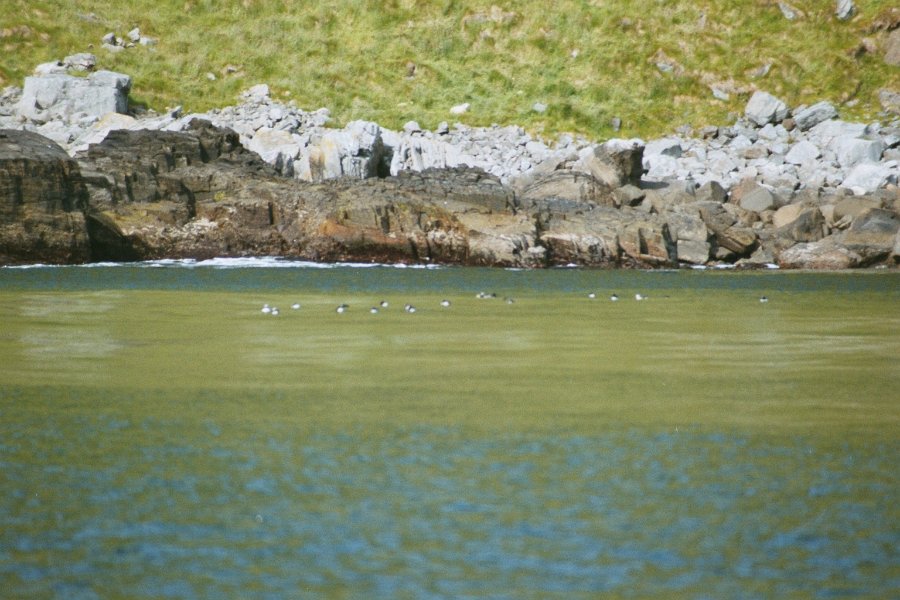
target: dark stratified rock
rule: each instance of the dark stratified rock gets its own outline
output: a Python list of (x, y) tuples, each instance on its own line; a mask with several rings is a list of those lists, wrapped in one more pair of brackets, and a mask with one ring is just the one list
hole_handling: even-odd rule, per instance
[(855, 218), (851, 226), (841, 236), (841, 242), (847, 249), (856, 253), (861, 257), (861, 267), (881, 262), (888, 258), (893, 251), (895, 238), (900, 230), (900, 216), (893, 211), (873, 208), (867, 210)]
[(404, 173), (394, 178), (359, 180), (341, 180), (297, 187), (303, 243), (300, 249), (302, 255), (316, 260), (366, 260), (516, 266), (543, 266), (543, 249), (535, 247), (536, 229), (532, 219), (514, 210), (512, 193), (494, 177), (479, 170), (457, 168)]
[(830, 236), (815, 242), (798, 244), (782, 252), (778, 258), (778, 264), (781, 268), (798, 269), (812, 269), (835, 270), (852, 268), (860, 265), (862, 257), (839, 243), (834, 236)]
[(753, 229), (742, 224), (737, 219), (724, 205), (713, 202), (697, 202), (696, 206), (700, 216), (712, 233), (715, 247), (724, 249), (728, 252), (728, 256), (740, 258), (747, 257), (757, 248), (758, 242), (757, 235)]
[(120, 130), (110, 132), (103, 142), (76, 154), (89, 192), (89, 202), (85, 211), (93, 260), (131, 260), (165, 258), (206, 258), (214, 256), (271, 251), (277, 246), (270, 230), (279, 211), (270, 201), (291, 195), (272, 167), (255, 154), (244, 149), (233, 131), (220, 129), (202, 121), (194, 121), (188, 133)]
[(709, 184), (698, 189), (692, 181), (628, 183), (614, 189), (588, 172), (564, 168), (550, 169), (516, 189), (484, 171), (466, 167), (405, 171), (394, 177), (361, 179), (346, 178), (310, 183), (283, 176), (256, 154), (241, 146), (236, 133), (196, 120), (183, 132), (116, 130), (71, 160), (52, 142), (34, 134), (3, 132), (0, 150), (0, 262), (71, 262), (226, 256), (278, 256), (326, 261), (363, 261), (529, 267), (568, 264), (605, 267), (656, 267), (724, 261), (750, 265), (774, 262), (793, 268), (842, 268), (897, 262), (897, 200), (895, 188), (863, 196), (807, 194), (791, 195), (795, 204), (774, 212), (780, 200), (756, 205), (751, 195), (769, 191), (750, 181), (734, 190), (729, 202), (720, 186)]
[(825, 221), (824, 217), (821, 212), (817, 207), (803, 209), (796, 218), (775, 230), (776, 235), (782, 236), (794, 242), (812, 242), (817, 241), (825, 237), (824, 229)]
[(198, 122), (190, 133), (120, 131), (78, 156), (85, 170), (92, 202), (87, 214), (96, 256), (110, 260), (247, 255), (273, 255), (331, 261), (367, 261), (436, 262), (515, 266), (542, 266), (544, 250), (534, 246), (536, 235), (534, 220), (516, 213), (514, 194), (496, 178), (479, 170), (463, 168), (406, 172), (397, 177), (361, 180), (346, 178), (313, 184), (282, 177), (254, 153), (243, 150), (233, 132)]
[(616, 203), (611, 187), (590, 174), (576, 171), (564, 170), (557, 170), (541, 176), (523, 190), (521, 196), (524, 202), (537, 202), (545, 200), (568, 200), (580, 203), (591, 203), (611, 206)]
[(643, 162), (644, 144), (639, 140), (630, 140), (614, 139), (593, 147), (593, 153), (581, 159), (583, 166), (596, 178), (610, 188), (615, 188), (630, 184), (635, 186), (639, 185), (643, 169)]
[(674, 266), (677, 260), (676, 243), (670, 233), (668, 225), (661, 217), (628, 207), (618, 209), (589, 203), (555, 200), (547, 200), (531, 203), (524, 201), (520, 210), (531, 214), (537, 223), (540, 245), (547, 249), (546, 262), (552, 265), (576, 264), (589, 266), (616, 267), (624, 266), (647, 267)]
[(0, 264), (37, 263), (81, 263), (90, 259), (87, 230), (82, 212), (87, 195), (77, 164), (57, 144), (39, 135), (24, 131), (0, 130)]

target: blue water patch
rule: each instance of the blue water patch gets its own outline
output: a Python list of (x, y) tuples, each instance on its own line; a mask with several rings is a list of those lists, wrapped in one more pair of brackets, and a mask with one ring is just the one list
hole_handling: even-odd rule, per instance
[[(896, 442), (855, 443), (853, 463), (842, 462), (843, 446), (819, 439), (738, 435), (732, 432), (680, 432), (634, 429), (585, 435), (523, 433), (476, 435), (447, 427), (336, 431), (277, 427), (263, 433), (223, 430), (211, 437), (209, 421), (187, 431), (174, 422), (153, 421), (155, 436), (135, 438), (141, 424), (99, 417), (80, 421), (84, 439), (59, 438), (60, 420), (0, 448), (4, 494), (0, 500), (0, 581), (11, 594), (66, 597), (290, 597), (303, 589), (303, 597), (477, 597), (518, 598), (620, 596), (759, 597), (864, 595), (887, 598), (896, 588), (900, 536), (896, 466), (900, 453)], [(104, 435), (131, 439), (131, 450), (68, 469), (34, 469), (28, 461), (51, 440), (56, 458), (72, 465)], [(11, 433), (0, 423), (0, 438)]]

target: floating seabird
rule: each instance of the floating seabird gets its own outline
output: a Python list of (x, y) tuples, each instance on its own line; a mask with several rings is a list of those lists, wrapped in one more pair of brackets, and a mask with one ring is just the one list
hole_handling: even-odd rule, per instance
[(760, 303), (766, 303), (769, 301), (767, 297), (768, 296), (761, 296), (759, 300)]
[(410, 304), (406, 304), (404, 307), (405, 312), (410, 313), (414, 313), (416, 312), (416, 308), (414, 306)]
[(448, 300), (445, 299), (440, 302), (440, 304), (441, 306), (446, 308), (451, 306), (451, 302)]
[(298, 303), (295, 303), (291, 305), (291, 309), (296, 310), (300, 309), (301, 307), (302, 306)]
[(588, 294), (588, 298), (590, 299), (594, 299), (596, 298), (596, 294), (592, 292)]
[(617, 302), (619, 299), (618, 295), (614, 293), (610, 297), (610, 301)]
[(272, 307), (270, 315), (276, 316), (279, 315), (279, 309), (276, 307)]
[(272, 310), (270, 306), (266, 303), (262, 308), (261, 311), (262, 313), (267, 314), (271, 313)]
[(372, 314), (376, 314), (379, 312), (378, 308), (373, 306), (373, 307), (370, 308), (370, 313)]
[(485, 299), (496, 298), (496, 293), (492, 293), (480, 292), (475, 296), (480, 299)]
[(638, 301), (644, 300), (646, 297), (639, 293), (638, 293), (636, 294), (635, 295), (635, 300)]
[(347, 304), (341, 304), (336, 308), (336, 312), (340, 314), (346, 312), (349, 307)]
[(389, 305), (387, 301), (386, 300), (382, 300), (379, 305), (383, 308), (387, 308)]

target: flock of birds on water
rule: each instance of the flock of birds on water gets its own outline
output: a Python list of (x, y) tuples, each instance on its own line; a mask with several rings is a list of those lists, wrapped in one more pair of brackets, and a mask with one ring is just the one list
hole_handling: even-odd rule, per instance
[[(276, 306), (270, 306), (267, 302), (261, 309), (261, 313), (269, 315), (276, 316), (280, 314), (280, 309)], [(369, 313), (374, 314), (378, 314), (382, 309), (386, 309), (390, 306), (386, 300), (382, 300), (377, 305), (369, 307)], [(348, 312), (351, 307), (345, 303), (341, 303), (335, 309), (336, 314), (342, 314)], [(497, 295), (493, 293), (479, 292), (475, 297), (479, 299), (496, 299)], [(417, 313), (417, 308), (413, 305), (408, 303), (404, 305), (404, 311), (410, 314)], [(450, 300), (444, 299), (440, 301), (440, 306), (445, 309), (449, 309), (452, 306)], [(634, 301), (642, 301), (648, 299), (648, 296), (638, 293), (634, 294)], [(609, 295), (609, 301), (616, 302), (621, 298), (615, 293)], [(509, 297), (504, 297), (503, 300), (506, 304), (514, 304), (516, 299)], [(300, 303), (293, 303), (290, 308), (293, 310), (298, 310), (302, 307)], [(760, 296), (759, 303), (767, 303), (769, 299), (765, 296)], [(597, 294), (592, 292), (586, 296), (592, 300), (597, 298)]]

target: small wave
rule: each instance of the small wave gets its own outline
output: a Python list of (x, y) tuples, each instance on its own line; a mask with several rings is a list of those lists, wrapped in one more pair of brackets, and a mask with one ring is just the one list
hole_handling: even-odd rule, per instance
[(49, 268), (57, 266), (53, 265), (38, 263), (34, 264), (20, 265), (8, 265), (0, 266), (0, 269), (17, 270), (22, 270), (42, 268)]
[(278, 257), (219, 257), (205, 260), (187, 259), (163, 259), (135, 262), (98, 262), (75, 265), (58, 265), (38, 263), (25, 265), (13, 265), (0, 267), (6, 269), (86, 268), (114, 268), (118, 267), (135, 268), (206, 268), (225, 269), (248, 268), (291, 268), (314, 269), (355, 268), (427, 269), (429, 270), (446, 268), (442, 265), (432, 264), (376, 263), (348, 262), (319, 262), (289, 259)]

